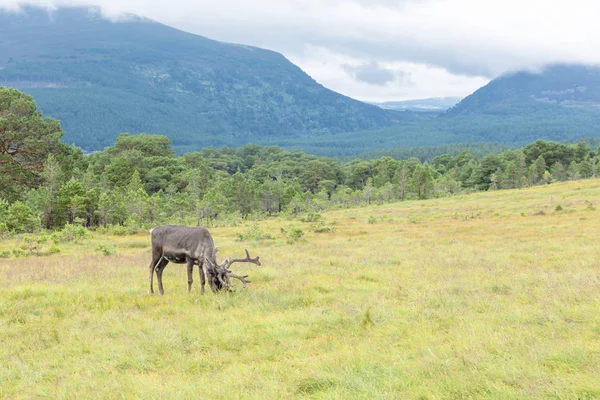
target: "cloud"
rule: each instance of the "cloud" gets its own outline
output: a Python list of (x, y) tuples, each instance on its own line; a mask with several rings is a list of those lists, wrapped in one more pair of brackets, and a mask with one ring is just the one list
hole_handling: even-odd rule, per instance
[[(378, 63), (374, 62), (358, 66), (346, 65), (348, 64), (342, 65), (343, 69), (357, 80), (368, 84), (375, 85), (384, 86), (389, 83), (394, 81), (398, 75), (393, 70), (381, 67)], [(398, 74), (402, 79), (406, 74), (404, 73), (398, 70)]]
[[(167, 2), (156, 0), (33, 0), (28, 3), (48, 5), (71, 5), (94, 4), (100, 6), (105, 14), (114, 18), (124, 12), (135, 13), (192, 32), (220, 40), (249, 44), (272, 49), (281, 52), (325, 85), (346, 94), (357, 93), (359, 98), (378, 98), (382, 100), (391, 93), (406, 92), (408, 97), (430, 92), (425, 79), (414, 79), (415, 71), (429, 71), (434, 79), (446, 79), (439, 84), (438, 96), (449, 96), (460, 91), (465, 95), (477, 83), (488, 80), (504, 72), (525, 68), (535, 68), (551, 62), (567, 62), (600, 63), (600, 34), (596, 19), (600, 12), (600, 3), (595, 0), (359, 0), (239, 0), (201, 1), (173, 0)], [(410, 64), (412, 69), (402, 69), (414, 82), (411, 88), (406, 87), (406, 81), (398, 78), (398, 71), (389, 65)], [(310, 58), (325, 54), (335, 54), (339, 64), (334, 65), (326, 60)], [(0, 0), (0, 6), (15, 6), (19, 0)], [(328, 72), (317, 66), (328, 63), (332, 71)], [(349, 69), (344, 63), (351, 59), (356, 61)], [(340, 80), (346, 80), (346, 86), (336, 86)], [(352, 69), (362, 66), (362, 70)]]

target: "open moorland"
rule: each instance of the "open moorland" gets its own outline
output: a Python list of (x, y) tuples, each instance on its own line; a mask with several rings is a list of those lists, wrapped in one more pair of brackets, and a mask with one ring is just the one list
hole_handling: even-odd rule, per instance
[[(315, 229), (315, 223), (273, 219), (243, 226), (210, 229), (220, 250), (217, 257), (242, 256), (244, 247), (262, 258), (263, 266), (235, 264), (234, 271), (251, 275), (249, 288), (226, 294), (200, 296), (197, 272), (192, 293), (188, 294), (185, 266), (170, 264), (164, 272), (165, 296), (147, 295), (150, 235), (120, 236), (95, 235), (79, 243), (64, 245), (58, 255), (0, 258), (0, 398), (221, 398), (385, 398), (458, 399), (481, 398), (508, 399), (600, 399), (600, 180), (584, 180), (516, 190), (486, 192), (449, 198), (397, 203), (322, 213), (327, 229)], [(268, 239), (239, 241), (238, 234), (251, 230), (272, 236)], [(9, 250), (21, 244), (18, 238), (0, 240), (0, 250)], [(288, 240), (294, 230), (305, 234), (297, 240)]]

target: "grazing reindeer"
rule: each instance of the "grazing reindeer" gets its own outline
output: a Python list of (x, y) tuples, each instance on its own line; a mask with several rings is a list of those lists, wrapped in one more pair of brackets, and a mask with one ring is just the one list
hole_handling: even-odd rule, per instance
[(243, 276), (234, 275), (229, 268), (234, 262), (249, 262), (261, 266), (259, 257), (251, 258), (247, 249), (245, 259), (236, 259), (228, 258), (219, 265), (216, 260), (216, 254), (219, 249), (215, 246), (211, 235), (207, 229), (200, 227), (193, 228), (173, 225), (163, 225), (150, 230), (152, 245), (152, 260), (149, 266), (150, 271), (149, 280), (149, 293), (153, 294), (153, 277), (155, 271), (157, 276), (159, 294), (163, 296), (164, 292), (162, 281), (162, 274), (164, 269), (169, 262), (181, 264), (187, 264), (188, 280), (188, 292), (191, 291), (193, 280), (193, 266), (198, 265), (201, 284), (201, 295), (205, 294), (205, 275), (208, 280), (211, 289), (214, 293), (223, 289), (231, 289), (230, 277), (240, 280), (245, 288), (250, 281), (246, 280), (247, 275)]

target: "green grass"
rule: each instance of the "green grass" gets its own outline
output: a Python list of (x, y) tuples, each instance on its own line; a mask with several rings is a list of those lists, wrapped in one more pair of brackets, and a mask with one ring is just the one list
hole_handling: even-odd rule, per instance
[[(253, 280), (247, 289), (230, 294), (200, 296), (196, 273), (193, 293), (188, 295), (185, 267), (170, 264), (164, 272), (165, 296), (147, 296), (149, 235), (122, 237), (96, 236), (82, 243), (63, 245), (59, 255), (0, 260), (0, 398), (263, 398), (518, 399), (600, 399), (600, 279), (599, 212), (588, 205), (600, 203), (600, 180), (587, 180), (522, 190), (480, 193), (449, 198), (322, 213), (327, 221), (338, 221), (334, 233), (316, 233), (300, 221), (271, 220), (258, 223), (262, 231), (274, 235), (274, 240), (236, 242), (237, 228), (212, 228), (220, 256), (242, 256), (244, 246), (263, 260), (263, 266), (235, 264), (234, 269)], [(306, 235), (290, 245), (279, 229), (302, 228)], [(115, 253), (106, 257), (95, 249), (100, 243), (115, 249)], [(0, 250), (10, 249), (19, 243), (14, 239), (0, 242)], [(377, 223), (368, 224), (369, 216), (375, 216)]]

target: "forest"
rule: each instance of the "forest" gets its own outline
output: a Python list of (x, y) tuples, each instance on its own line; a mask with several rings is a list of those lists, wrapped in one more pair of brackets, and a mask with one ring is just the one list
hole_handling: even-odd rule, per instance
[(113, 146), (86, 156), (81, 149), (61, 143), (62, 132), (58, 121), (42, 116), (31, 97), (13, 89), (0, 89), (0, 170), (0, 233), (19, 233), (70, 228), (76, 226), (122, 234), (137, 232), (162, 223), (174, 223), (208, 226), (279, 215), (297, 216), (337, 208), (448, 196), (469, 192), (521, 188), (561, 181), (584, 179), (600, 175), (600, 151), (583, 142), (568, 144), (538, 140), (520, 149), (507, 149), (483, 155), (451, 147), (452, 153), (427, 158), (428, 152), (421, 152), (422, 158), (410, 157), (410, 152), (401, 152), (398, 159), (386, 155), (372, 159), (338, 160), (270, 146), (249, 144), (237, 149), (232, 147), (208, 148), (178, 156), (166, 135), (120, 134)]

